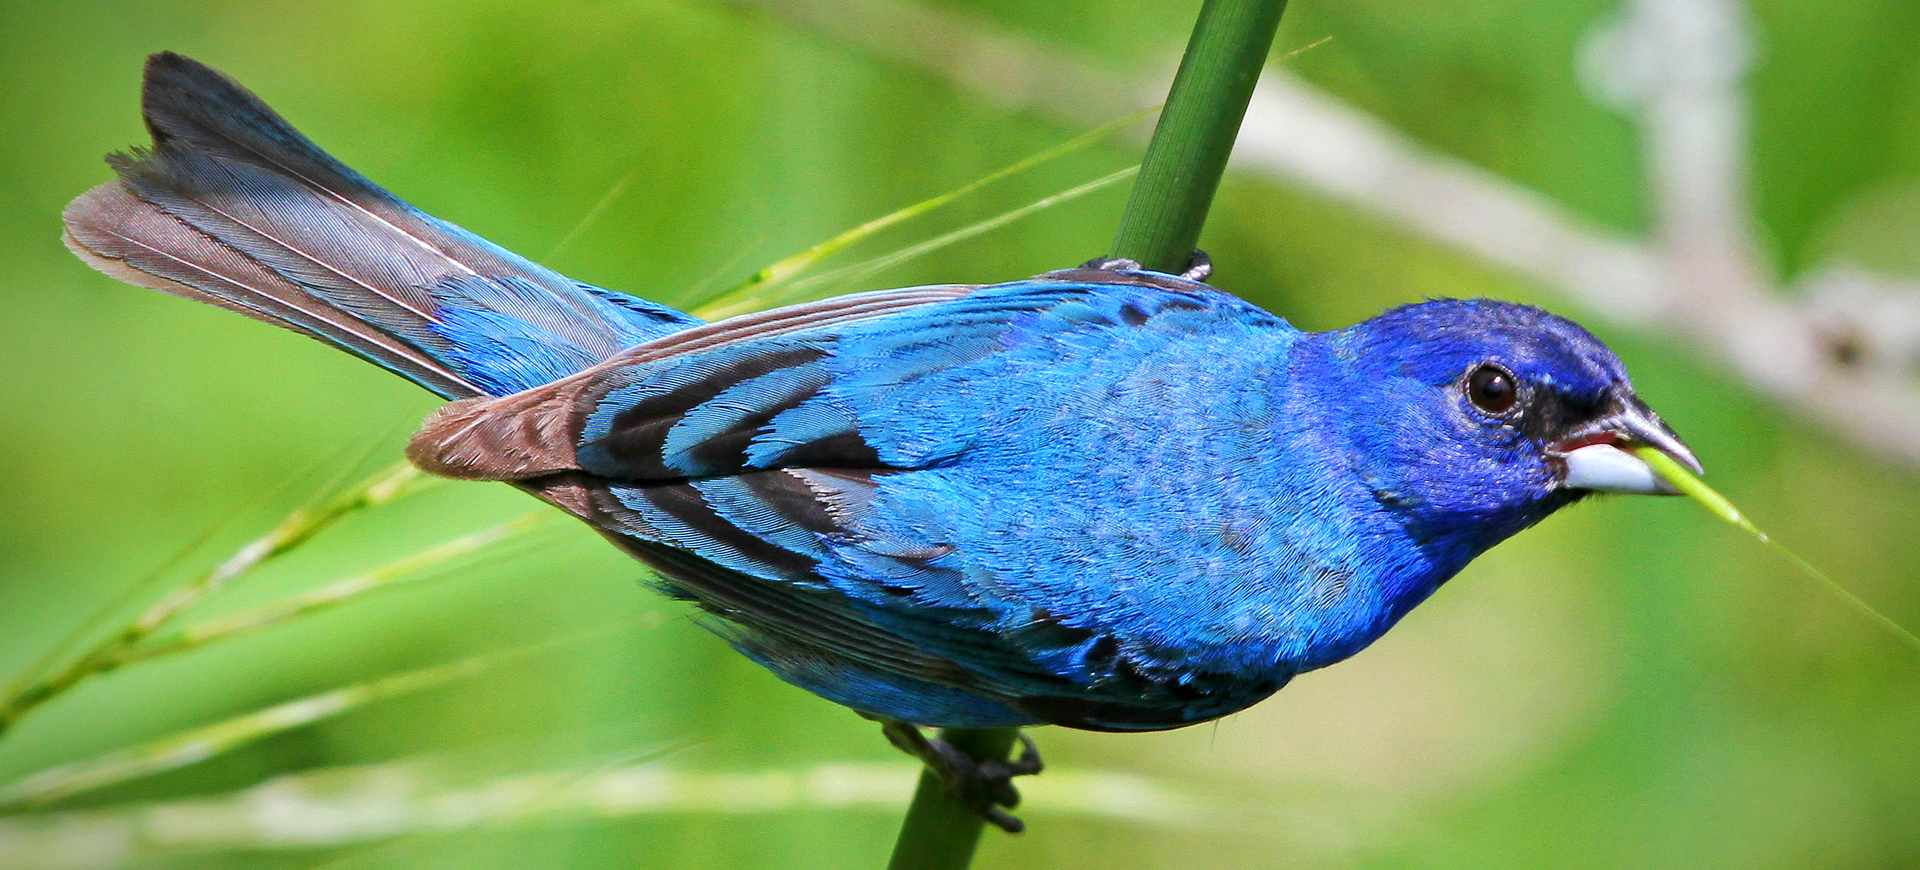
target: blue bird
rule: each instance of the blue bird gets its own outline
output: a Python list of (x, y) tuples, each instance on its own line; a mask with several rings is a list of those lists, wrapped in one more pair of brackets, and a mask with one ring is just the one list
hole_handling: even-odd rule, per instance
[[(1274, 693), (1296, 674), (1337, 662), (1367, 646), (1482, 551), (1592, 492), (1664, 492), (1663, 484), (1624, 447), (1649, 444), (1698, 469), (1688, 449), (1635, 394), (1619, 359), (1579, 325), (1532, 307), (1486, 300), (1438, 300), (1401, 307), (1346, 329), (1314, 334), (1207, 284), (1114, 259), (1005, 284), (924, 286), (856, 294), (713, 322), (568, 279), (411, 207), (324, 153), (238, 84), (194, 61), (168, 52), (149, 59), (142, 102), (152, 149), (108, 158), (119, 177), (77, 198), (65, 213), (67, 245), (112, 277), (237, 311), (329, 342), (452, 400), (426, 422), (407, 452), (422, 469), (454, 478), (507, 481), (577, 517), (653, 568), (665, 593), (698, 603), (722, 638), (785, 680), (885, 723), (890, 737), (966, 789), (968, 762), (914, 727), (1057, 725), (1118, 732), (1175, 728), (1232, 714)], [(1011, 829), (1012, 789), (1000, 782), (968, 791), (980, 811)], [(998, 779), (1038, 768), (1030, 746), (1018, 763), (977, 766)]]

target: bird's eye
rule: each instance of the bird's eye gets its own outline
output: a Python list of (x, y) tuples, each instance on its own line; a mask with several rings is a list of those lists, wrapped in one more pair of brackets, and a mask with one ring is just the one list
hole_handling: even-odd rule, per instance
[(1491, 364), (1482, 364), (1471, 371), (1467, 377), (1466, 392), (1468, 399), (1477, 408), (1492, 415), (1502, 415), (1512, 410), (1517, 402), (1517, 386), (1512, 375), (1498, 366)]

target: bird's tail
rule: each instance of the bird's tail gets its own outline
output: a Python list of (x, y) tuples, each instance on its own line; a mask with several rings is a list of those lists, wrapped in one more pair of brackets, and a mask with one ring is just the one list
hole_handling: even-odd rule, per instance
[(152, 149), (107, 158), (120, 177), (77, 198), (64, 212), (67, 246), (96, 269), (131, 283), (224, 307), (320, 339), (389, 369), (447, 398), (509, 394), (571, 374), (628, 347), (700, 322), (670, 309), (570, 280), (408, 205), (326, 154), (240, 85), (207, 66), (171, 52), (148, 58), (142, 112), (153, 139)]

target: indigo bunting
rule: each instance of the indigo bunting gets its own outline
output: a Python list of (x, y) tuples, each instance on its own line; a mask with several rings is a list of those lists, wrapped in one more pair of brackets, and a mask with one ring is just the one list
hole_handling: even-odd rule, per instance
[[(1006, 727), (1045, 723), (1109, 731), (1165, 730), (1221, 717), (1266, 698), (1296, 674), (1341, 660), (1368, 645), (1479, 553), (1593, 491), (1663, 492), (1651, 470), (1622, 447), (1649, 444), (1698, 469), (1688, 449), (1635, 394), (1619, 359), (1579, 325), (1535, 308), (1488, 300), (1437, 300), (1400, 307), (1346, 329), (1312, 334), (1208, 284), (1111, 259), (1006, 284), (925, 286), (860, 293), (707, 323), (667, 307), (571, 280), (413, 208), (327, 155), (236, 82), (169, 52), (149, 59), (142, 102), (152, 148), (108, 158), (119, 177), (77, 198), (65, 213), (67, 245), (98, 270), (135, 284), (225, 307), (332, 343), (449, 399), (410, 442), (409, 457), (436, 475), (509, 482), (581, 519), (654, 569), (665, 592), (698, 603), (724, 640), (789, 682), (890, 724), (890, 735), (953, 777), (960, 765), (911, 726)], [(1011, 803), (1008, 788), (975, 803)]]

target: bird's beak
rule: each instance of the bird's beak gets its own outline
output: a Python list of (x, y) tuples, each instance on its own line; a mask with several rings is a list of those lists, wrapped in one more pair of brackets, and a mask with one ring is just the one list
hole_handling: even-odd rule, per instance
[(1680, 493), (1646, 463), (1625, 448), (1650, 445), (1698, 474), (1703, 469), (1688, 447), (1639, 399), (1629, 394), (1611, 412), (1578, 427), (1571, 433), (1553, 443), (1549, 451), (1563, 461), (1565, 470), (1562, 485), (1569, 488), (1616, 493), (1673, 495)]

